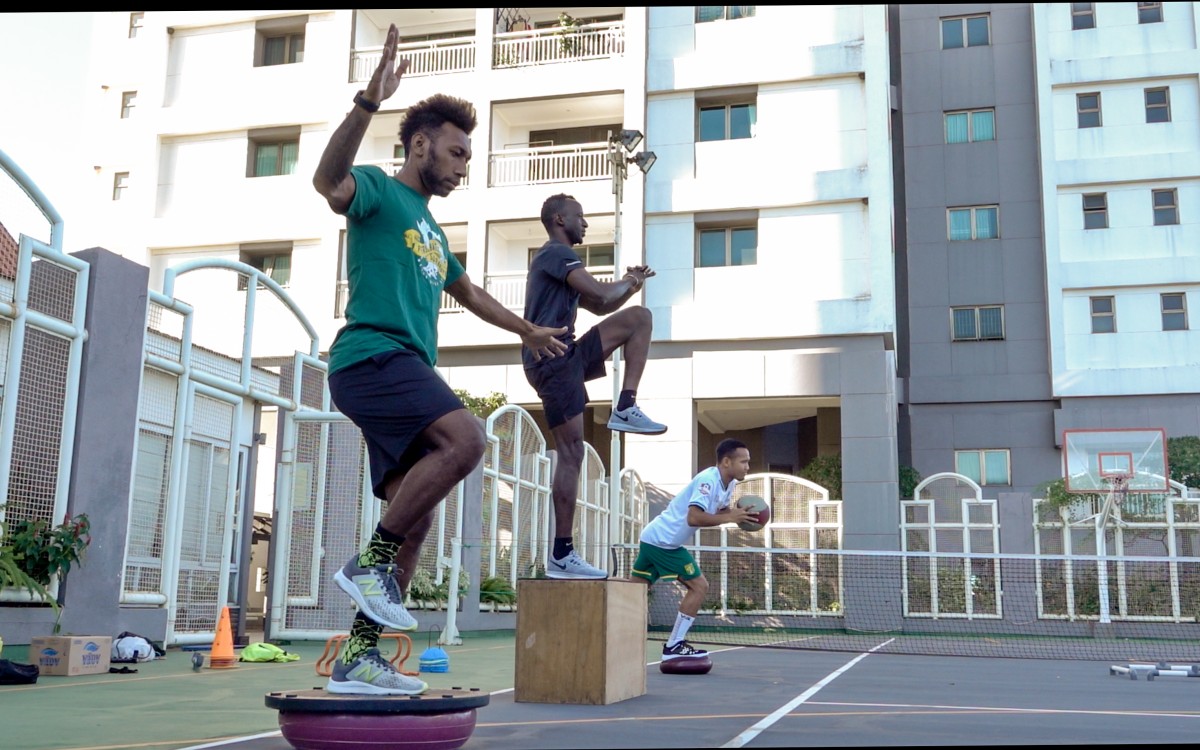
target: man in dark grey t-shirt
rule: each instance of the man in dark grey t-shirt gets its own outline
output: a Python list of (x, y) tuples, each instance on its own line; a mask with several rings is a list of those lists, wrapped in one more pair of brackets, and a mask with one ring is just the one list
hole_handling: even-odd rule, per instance
[[(605, 361), (618, 348), (622, 348), (624, 367), (621, 392), (608, 423), (609, 430), (646, 434), (661, 434), (668, 428), (646, 416), (636, 404), (636, 391), (646, 363), (651, 338), (652, 314), (643, 306), (620, 307), (656, 273), (647, 266), (628, 267), (624, 277), (612, 282), (598, 282), (572, 248), (582, 242), (588, 225), (579, 201), (560, 193), (545, 200), (540, 218), (550, 238), (531, 261), (527, 282), (524, 318), (536, 325), (568, 328), (560, 338), (568, 347), (567, 355), (538, 361), (527, 347), (521, 350), (526, 376), (542, 401), (559, 456), (552, 483), (555, 523), (554, 546), (546, 573), (550, 578), (606, 579), (606, 572), (587, 563), (573, 548), (572, 532), (579, 475), (583, 457), (583, 414), (587, 400), (585, 382), (606, 375)], [(597, 315), (609, 315), (576, 340), (575, 325), (577, 311), (580, 306)]]

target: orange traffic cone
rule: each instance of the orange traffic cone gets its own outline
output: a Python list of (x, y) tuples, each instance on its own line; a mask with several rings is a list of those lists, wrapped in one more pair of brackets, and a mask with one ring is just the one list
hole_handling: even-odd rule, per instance
[(234, 668), (238, 658), (234, 655), (229, 611), (229, 607), (224, 607), (218, 623), (215, 638), (210, 654), (209, 667), (215, 669)]

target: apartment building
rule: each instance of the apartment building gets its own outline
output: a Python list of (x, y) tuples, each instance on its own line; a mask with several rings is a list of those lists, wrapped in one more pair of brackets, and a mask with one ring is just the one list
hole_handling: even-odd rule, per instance
[(1045, 209), (1047, 314), (1053, 394), (1062, 403), (1056, 417), (1056, 428), (1163, 427), (1170, 436), (1200, 434), (1200, 368), (1200, 335), (1190, 313), (1200, 302), (1200, 181), (1200, 97), (1196, 77), (1200, 64), (1195, 3), (1038, 4), (1032, 8), (1039, 129), (1040, 192)]
[(1188, 201), (1196, 182), (1197, 29), (1193, 3), (899, 5), (899, 70), (903, 118), (901, 286), (898, 314), (901, 456), (924, 474), (956, 470), (982, 484), (988, 497), (999, 497), (1004, 551), (1034, 551), (1028, 547), (1032, 508), (1025, 502), (1004, 502), (1006, 493), (1028, 493), (1063, 474), (1062, 436), (1065, 429), (1163, 428), (1169, 437), (1200, 434), (1197, 337), (1188, 318), (1200, 277)]
[[(581, 255), (601, 279), (618, 266), (647, 262), (658, 271), (640, 301), (655, 313), (653, 348), (638, 398), (648, 412), (671, 426), (666, 435), (626, 437), (621, 460), (660, 493), (670, 494), (710, 461), (716, 441), (734, 435), (750, 444), (756, 470), (798, 471), (817, 454), (842, 452), (848, 533), (866, 547), (894, 545), (897, 454), (891, 73), (886, 6), (787, 6), (610, 7), (265, 11), (164, 11), (99, 14), (91, 69), (94, 224), (106, 247), (149, 266), (152, 288), (160, 286), (167, 269), (197, 258), (237, 260), (265, 270), (288, 291), (328, 349), (345, 306), (344, 225), (310, 186), (324, 144), (374, 69), (390, 23), (401, 29), (400, 54), (413, 60), (398, 93), (376, 115), (355, 161), (396, 169), (404, 157), (396, 136), (407, 105), (440, 91), (473, 101), (479, 118), (469, 179), (432, 209), (471, 278), (519, 313), (529, 258), (545, 239), (538, 214), (546, 196), (567, 191), (582, 202), (591, 224)], [(439, 366), (451, 386), (481, 395), (498, 390), (540, 418), (540, 405), (521, 370), (517, 340), (467, 314), (446, 296), (440, 326)], [(244, 292), (227, 272), (204, 271), (177, 277), (176, 295), (197, 305), (195, 342), (221, 353), (237, 350)], [(305, 347), (303, 331), (285, 307), (259, 295), (254, 355), (266, 365)], [(589, 383), (588, 440), (608, 462), (611, 380)], [(657, 157), (646, 173), (630, 163), (618, 207), (609, 149), (622, 130), (638, 130), (644, 138), (621, 158), (651, 151)], [(595, 321), (581, 311), (580, 330)]]

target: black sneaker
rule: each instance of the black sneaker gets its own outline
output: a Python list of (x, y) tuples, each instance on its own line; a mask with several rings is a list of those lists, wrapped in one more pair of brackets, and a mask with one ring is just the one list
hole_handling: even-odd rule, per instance
[(662, 661), (680, 658), (695, 658), (708, 656), (708, 651), (695, 648), (685, 640), (681, 640), (673, 646), (668, 647), (665, 644), (662, 651)]

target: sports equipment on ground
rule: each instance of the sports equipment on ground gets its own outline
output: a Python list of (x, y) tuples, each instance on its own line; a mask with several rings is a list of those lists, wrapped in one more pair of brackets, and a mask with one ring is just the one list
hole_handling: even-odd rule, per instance
[(761, 497), (754, 495), (747, 495), (740, 498), (737, 502), (737, 507), (747, 508), (757, 512), (757, 521), (745, 521), (738, 523), (739, 528), (746, 531), (759, 531), (768, 523), (771, 514), (770, 509), (766, 501)]
[(463, 689), (457, 687), (416, 696), (336, 695), (319, 689), (268, 693), (265, 697), (266, 706), (279, 710), (278, 719), (282, 736), (295, 750), (340, 750), (353, 741), (353, 747), (374, 750), (453, 750), (465, 745), (476, 725), (476, 708), (489, 704), (490, 695), (478, 688)]
[(667, 674), (680, 674), (684, 675), (701, 674), (707, 674), (712, 668), (712, 662), (706, 652), (703, 656), (680, 657), (660, 662), (660, 672)]

